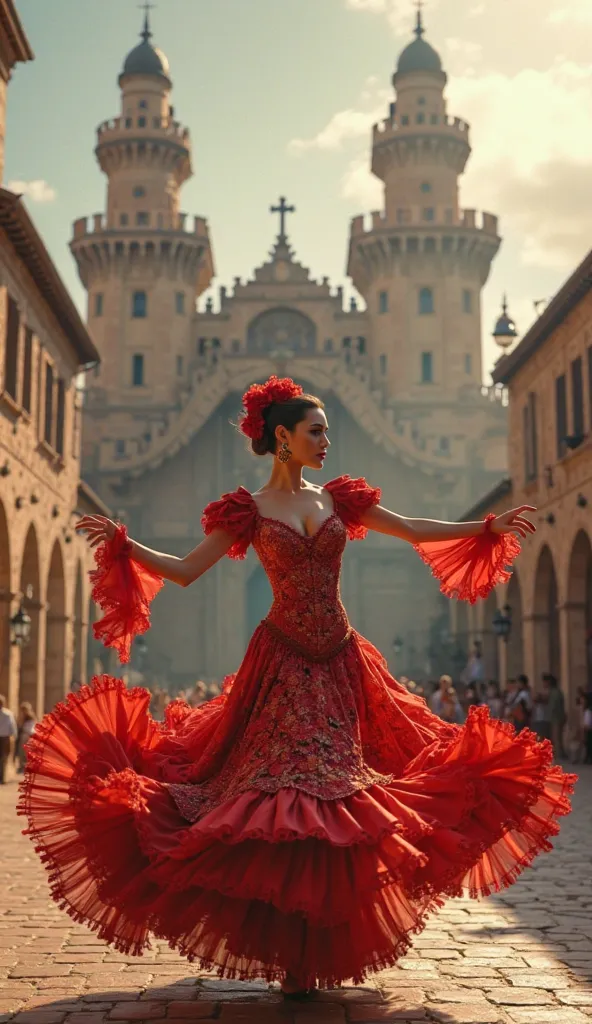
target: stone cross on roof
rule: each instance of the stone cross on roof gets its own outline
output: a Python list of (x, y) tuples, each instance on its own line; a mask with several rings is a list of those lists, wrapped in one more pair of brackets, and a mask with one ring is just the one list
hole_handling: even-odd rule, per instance
[(295, 206), (286, 204), (286, 197), (282, 196), (278, 206), (270, 206), (270, 212), (280, 214), (280, 227), (279, 238), (281, 242), (285, 242), (286, 238), (285, 226), (286, 214), (296, 212)]
[(144, 10), (145, 14), (143, 31), (141, 34), (143, 39), (147, 41), (151, 38), (152, 34), (150, 27), (149, 16), (150, 10), (154, 9), (156, 5), (149, 2), (149, 0), (145, 0), (145, 2), (138, 5), (140, 9)]

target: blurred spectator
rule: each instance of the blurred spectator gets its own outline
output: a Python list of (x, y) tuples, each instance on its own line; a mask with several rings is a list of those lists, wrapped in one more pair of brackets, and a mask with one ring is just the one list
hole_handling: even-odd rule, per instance
[(548, 692), (546, 691), (536, 693), (534, 697), (531, 721), (533, 729), (540, 740), (551, 739), (551, 726), (549, 714), (548, 696)]
[(452, 678), (448, 675), (442, 675), (439, 680), (438, 687), (432, 695), (429, 704), (433, 713), (444, 720), (449, 721), (462, 722), (463, 719), (462, 710), (452, 683)]
[(592, 692), (585, 694), (585, 703), (583, 715), (583, 726), (584, 736), (585, 756), (584, 760), (586, 764), (592, 764)]
[(15, 763), (17, 764), (17, 774), (23, 774), (26, 762), (26, 746), (34, 731), (37, 723), (36, 717), (31, 703), (27, 702), (23, 702), (20, 706), (17, 722), (17, 731), (14, 756)]
[(0, 784), (6, 783), (6, 766), (11, 753), (13, 739), (17, 734), (17, 725), (13, 714), (6, 706), (7, 703), (5, 695), (0, 695)]
[(489, 709), (491, 719), (501, 719), (503, 716), (503, 702), (499, 683), (495, 680), (490, 680), (487, 685), (486, 696), (486, 703)]
[(479, 690), (479, 684), (475, 682), (467, 684), (464, 695), (461, 701), (461, 705), (466, 716), (468, 712), (468, 709), (472, 706), (479, 706), (482, 702)]
[(512, 724), (518, 733), (524, 728), (529, 726), (531, 715), (531, 699), (528, 687), (528, 682), (525, 686), (521, 679), (508, 679), (505, 697), (504, 718)]
[(565, 756), (564, 743), (563, 738), (566, 721), (565, 699), (555, 676), (546, 672), (543, 676), (543, 691), (547, 698), (549, 716), (551, 732), (551, 736), (555, 757), (558, 760)]

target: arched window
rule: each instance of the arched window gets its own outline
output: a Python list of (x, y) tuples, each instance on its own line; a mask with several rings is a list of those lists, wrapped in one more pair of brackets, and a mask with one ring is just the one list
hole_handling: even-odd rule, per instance
[(146, 116), (142, 116), (138, 118), (138, 127), (141, 128), (145, 128), (146, 126)]
[(267, 353), (284, 350), (300, 354), (316, 352), (316, 328), (314, 322), (297, 310), (281, 307), (264, 311), (249, 324), (247, 336), (247, 351), (251, 353)]
[(419, 304), (418, 311), (420, 315), (434, 314), (434, 301), (433, 290), (428, 287), (422, 287), (419, 292)]
[(134, 291), (132, 298), (132, 317), (137, 318), (143, 318), (147, 316), (147, 296), (145, 291)]

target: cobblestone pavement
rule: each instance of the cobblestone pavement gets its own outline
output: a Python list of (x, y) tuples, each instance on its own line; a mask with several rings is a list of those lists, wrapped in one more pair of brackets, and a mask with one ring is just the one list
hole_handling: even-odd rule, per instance
[(552, 854), (542, 856), (509, 891), (485, 901), (453, 900), (446, 905), (417, 939), (411, 953), (395, 968), (381, 972), (365, 985), (322, 992), (307, 1004), (284, 1003), (276, 986), (226, 982), (198, 971), (160, 942), (143, 958), (126, 957), (107, 946), (83, 926), (77, 925), (49, 899), (45, 874), (28, 839), (19, 834), (24, 822), (15, 815), (16, 781), (0, 788), (0, 1024), (9, 1020), (24, 1024), (103, 1024), (126, 1021), (174, 1024), (219, 1020), (225, 1024), (341, 1024), (397, 1022), (407, 1024), (587, 1024), (592, 1018), (592, 769), (582, 765), (572, 815), (566, 819)]

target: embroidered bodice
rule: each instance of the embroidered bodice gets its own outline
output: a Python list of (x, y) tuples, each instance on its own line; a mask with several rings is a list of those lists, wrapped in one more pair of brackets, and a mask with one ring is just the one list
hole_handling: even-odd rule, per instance
[(347, 537), (361, 540), (367, 532), (359, 522), (363, 511), (380, 500), (380, 490), (369, 487), (362, 478), (356, 480), (343, 476), (324, 485), (333, 498), (334, 509), (314, 535), (306, 536), (282, 521), (260, 515), (255, 501), (249, 492), (242, 487), (214, 502), (205, 509), (202, 522), (206, 534), (216, 527), (228, 530), (236, 539), (228, 553), (233, 558), (243, 558), (251, 542), (270, 581), (273, 593), (273, 603), (267, 618), (267, 623), (293, 647), (300, 648), (311, 656), (321, 658), (337, 651), (348, 635), (349, 623), (340, 595), (340, 573), (342, 557)]

